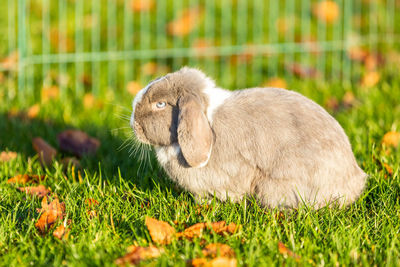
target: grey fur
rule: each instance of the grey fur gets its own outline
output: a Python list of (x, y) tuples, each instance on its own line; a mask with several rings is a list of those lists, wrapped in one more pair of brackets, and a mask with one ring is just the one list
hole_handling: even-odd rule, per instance
[[(346, 205), (355, 201), (363, 191), (367, 176), (358, 166), (353, 154), (348, 138), (339, 123), (321, 107), (309, 99), (293, 91), (274, 88), (253, 88), (233, 92), (214, 111), (209, 125), (213, 132), (212, 149), (209, 158), (204, 167), (194, 167), (186, 164), (178, 140), (174, 137), (170, 138), (171, 142), (167, 145), (149, 141), (155, 145), (159, 162), (173, 180), (187, 190), (198, 196), (215, 195), (222, 200), (229, 198), (237, 202), (247, 195), (252, 195), (263, 205), (268, 207), (291, 208), (298, 207), (303, 201), (317, 208), (333, 203), (340, 205)], [(167, 75), (168, 82), (161, 80), (157, 87), (170, 93), (169, 98), (176, 102), (170, 110), (179, 109), (178, 101), (189, 94), (197, 96), (199, 107), (205, 106), (202, 111), (206, 116), (207, 106), (212, 102), (204, 92), (205, 86), (216, 86), (201, 71), (185, 68), (177, 72)], [(140, 118), (136, 119), (148, 136), (142, 136), (140, 140), (156, 140), (154, 136), (166, 134), (154, 132), (150, 133), (150, 129), (166, 129), (160, 120), (150, 113), (146, 113), (147, 120), (152, 117), (153, 126), (141, 124)], [(174, 125), (179, 124), (178, 115), (171, 114), (172, 120), (167, 123)], [(170, 135), (177, 136), (176, 132)]]

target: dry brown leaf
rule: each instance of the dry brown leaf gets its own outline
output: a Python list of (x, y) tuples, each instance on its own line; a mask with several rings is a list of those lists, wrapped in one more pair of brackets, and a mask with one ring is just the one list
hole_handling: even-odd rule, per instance
[(281, 78), (277, 77), (275, 77), (266, 81), (263, 85), (264, 87), (268, 87), (281, 88), (287, 89), (287, 85), (285, 80)]
[(211, 243), (213, 244), (208, 244), (202, 251), (203, 255), (206, 257), (210, 257), (214, 258), (218, 255), (222, 257), (234, 258), (235, 257), (235, 253), (233, 249), (229, 246), (225, 244), (217, 243)]
[(400, 142), (400, 132), (393, 131), (389, 131), (391, 132), (388, 132), (384, 135), (382, 140), (382, 144), (388, 147), (391, 146), (396, 148), (399, 146)]
[(385, 163), (383, 163), (383, 165), (387, 172), (388, 173), (391, 175), (393, 175), (393, 169), (389, 164)]
[(37, 175), (19, 174), (21, 175), (17, 175), (9, 179), (8, 179), (7, 183), (12, 184), (19, 183), (17, 184), (35, 183), (42, 181), (46, 178), (45, 177), (44, 175), (41, 176)]
[(279, 241), (278, 244), (278, 249), (279, 253), (285, 257), (291, 257), (298, 261), (300, 260), (300, 256), (291, 251), (290, 249), (286, 247), (283, 243)]
[(132, 95), (136, 95), (142, 88), (141, 84), (139, 82), (135, 81), (130, 81), (129, 83), (128, 81), (127, 88), (126, 86), (128, 92)]
[(153, 246), (147, 247), (134, 246), (130, 246), (127, 250), (128, 250), (128, 253), (122, 257), (115, 260), (115, 264), (120, 266), (131, 265), (136, 265), (140, 263), (141, 261), (145, 260), (159, 257), (163, 251), (162, 249)]
[(67, 240), (69, 235), (70, 229), (65, 227), (64, 225), (60, 225), (54, 230), (53, 235), (55, 237), (60, 240)]
[(13, 51), (5, 58), (1, 60), (1, 65), (4, 69), (9, 70), (14, 70), (18, 67), (18, 63), (19, 57), (18, 51)]
[(41, 204), (42, 208), (37, 211), (42, 213), (39, 219), (35, 224), (35, 227), (43, 234), (47, 232), (47, 230), (51, 228), (57, 220), (62, 220), (64, 215), (65, 209), (65, 205), (63, 202), (59, 202), (58, 198), (54, 198), (49, 204), (46, 195), (42, 200)]
[(158, 244), (169, 244), (175, 236), (176, 231), (173, 227), (166, 222), (157, 220), (146, 216), (145, 221), (145, 223), (149, 231), (151, 237), (154, 242)]
[(18, 154), (15, 152), (9, 151), (5, 152), (7, 151), (2, 151), (0, 154), (0, 162), (7, 162), (17, 158)]
[(85, 109), (89, 109), (94, 107), (96, 103), (96, 100), (93, 94), (89, 93), (86, 93), (83, 97), (83, 105)]
[(288, 65), (287, 66), (287, 70), (300, 78), (315, 78), (319, 75), (318, 71), (314, 68), (310, 67), (308, 67), (299, 63), (293, 63)]
[(35, 137), (37, 138), (33, 138), (32, 143), (33, 147), (38, 154), (40, 160), (43, 165), (50, 166), (57, 153), (56, 149), (55, 149), (40, 137)]
[(75, 47), (75, 43), (73, 38), (69, 37), (67, 34), (60, 32), (58, 28), (54, 28), (50, 30), (49, 39), (51, 44), (57, 52), (70, 52), (74, 51)]
[(200, 237), (205, 229), (208, 229), (213, 231), (218, 234), (224, 234), (226, 233), (231, 234), (235, 233), (238, 229), (237, 225), (233, 223), (228, 224), (227, 226), (225, 221), (218, 221), (220, 222), (206, 223), (198, 223), (185, 229), (183, 232), (177, 233), (177, 237), (181, 237), (191, 239), (198, 237)]
[(347, 91), (344, 95), (342, 99), (342, 102), (345, 108), (352, 107), (355, 103), (356, 99), (354, 95), (351, 91)]
[(197, 267), (235, 267), (237, 266), (237, 262), (236, 259), (232, 258), (224, 257), (218, 257), (208, 261), (207, 259), (201, 258), (191, 260), (188, 265), (190, 266)]
[(340, 14), (340, 10), (338, 5), (336, 2), (327, 0), (328, 1), (323, 1), (316, 3), (313, 7), (313, 13), (319, 20), (324, 22), (327, 23), (333, 23), (337, 21), (338, 19)]
[(91, 137), (84, 132), (79, 130), (66, 130), (57, 136), (60, 148), (64, 151), (70, 152), (76, 156), (81, 157), (85, 154), (94, 154), (100, 146), (100, 142), (98, 139)]
[(28, 118), (31, 119), (36, 118), (38, 115), (40, 111), (40, 105), (38, 104), (36, 104), (32, 106), (27, 110), (27, 114), (26, 112)]
[(180, 16), (171, 22), (167, 25), (167, 32), (171, 35), (175, 36), (179, 36), (181, 37), (187, 35), (193, 31), (197, 25), (199, 25), (201, 20), (203, 16), (203, 10), (198, 7), (194, 7), (196, 8), (185, 9)]
[(151, 10), (154, 6), (154, 0), (131, 0), (130, 6), (131, 6), (132, 11), (136, 12), (147, 11)]
[(44, 197), (50, 193), (51, 191), (48, 189), (43, 185), (39, 185), (37, 186), (23, 187), (19, 187), (18, 190), (22, 191), (20, 192), (25, 192), (25, 193), (30, 195), (37, 196), (40, 198)]
[(41, 95), (42, 102), (46, 102), (50, 100), (56, 99), (60, 98), (59, 97), (60, 92), (59, 87), (54, 85), (55, 86), (44, 87), (42, 88)]
[(380, 75), (378, 72), (374, 71), (370, 71), (366, 73), (365, 73), (361, 81), (361, 85), (365, 87), (372, 87), (376, 85), (377, 85), (380, 80)]

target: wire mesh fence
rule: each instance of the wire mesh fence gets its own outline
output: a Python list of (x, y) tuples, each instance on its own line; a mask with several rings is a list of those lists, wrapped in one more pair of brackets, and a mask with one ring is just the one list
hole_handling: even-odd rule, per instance
[(9, 97), (32, 95), (37, 96), (42, 88), (59, 86), (61, 95), (79, 96), (89, 91), (99, 95), (108, 90), (125, 90), (129, 85), (133, 91), (155, 77), (188, 65), (201, 68), (217, 80), (223, 87), (238, 88), (262, 85), (269, 78), (276, 77), (308, 79), (318, 79), (323, 81), (350, 82), (364, 68), (359, 62), (364, 53), (377, 53), (394, 48), (398, 43), (400, 28), (400, 1), (394, 0), (341, 0), (329, 1), (295, 0), (268, 1), (260, 0), (162, 0), (93, 0), (89, 1), (69, 0), (1, 0), (0, 19), (0, 55), (1, 60), (0, 71), (2, 86)]

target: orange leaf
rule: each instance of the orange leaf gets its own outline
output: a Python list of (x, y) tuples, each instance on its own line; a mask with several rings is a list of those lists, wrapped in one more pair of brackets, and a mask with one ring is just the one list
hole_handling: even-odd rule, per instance
[(327, 23), (333, 23), (337, 21), (339, 17), (340, 13), (340, 10), (338, 5), (336, 2), (327, 0), (329, 1), (321, 1), (314, 5), (313, 9), (313, 13), (319, 20), (324, 22)]
[(94, 154), (100, 146), (100, 142), (98, 139), (91, 137), (83, 131), (77, 130), (67, 130), (62, 132), (57, 136), (60, 148), (65, 151), (69, 152), (79, 157), (83, 156), (85, 154)]
[(43, 185), (37, 185), (39, 186), (21, 187), (17, 188), (21, 191), (31, 195), (37, 196), (40, 198), (44, 197), (50, 193), (51, 191), (48, 189)]
[(36, 118), (38, 115), (40, 111), (40, 105), (38, 104), (36, 104), (32, 106), (27, 110), (27, 117), (30, 119)]
[(14, 70), (17, 68), (18, 64), (19, 56), (18, 51), (13, 51), (5, 58), (1, 60), (1, 65), (4, 69), (9, 70)]
[(388, 132), (384, 135), (382, 140), (382, 144), (386, 146), (392, 146), (397, 148), (399, 146), (400, 142), (400, 132), (391, 131), (389, 132)]
[(202, 252), (205, 257), (211, 257), (213, 258), (217, 257), (218, 254), (222, 257), (234, 258), (235, 257), (235, 253), (231, 247), (225, 244), (217, 243), (213, 243), (208, 245), (202, 250)]
[(62, 220), (64, 215), (65, 209), (65, 205), (63, 202), (59, 202), (58, 198), (56, 198), (48, 204), (47, 197), (45, 196), (42, 200), (41, 205), (42, 203), (42, 208), (37, 211), (42, 213), (39, 219), (35, 224), (35, 226), (42, 234), (46, 233), (49, 228), (52, 227), (57, 220)]
[(191, 239), (198, 237), (200, 237), (205, 229), (208, 229), (213, 231), (218, 234), (223, 234), (228, 233), (232, 234), (236, 232), (238, 230), (238, 226), (236, 224), (232, 223), (228, 224), (227, 226), (225, 221), (218, 221), (220, 222), (206, 223), (198, 223), (185, 229), (183, 232), (177, 233), (177, 236), (186, 238)]
[(83, 98), (83, 105), (85, 109), (89, 109), (94, 107), (96, 103), (96, 100), (93, 94), (89, 93), (86, 93)]
[(127, 91), (132, 95), (136, 95), (142, 88), (141, 84), (139, 82), (135, 81), (130, 81), (129, 83), (128, 81), (127, 87)]
[(44, 180), (45, 176), (33, 175), (23, 174), (19, 174), (21, 175), (17, 175), (9, 179), (8, 179), (7, 183), (12, 184), (18, 183), (19, 184), (34, 183)]
[(147, 247), (134, 246), (130, 246), (128, 249), (128, 253), (122, 257), (115, 260), (115, 264), (121, 266), (129, 265), (131, 264), (136, 265), (140, 263), (141, 261), (153, 258), (156, 258), (160, 256), (163, 251), (163, 250), (153, 246)]
[(33, 138), (32, 143), (33, 147), (38, 154), (40, 160), (43, 165), (50, 166), (57, 153), (56, 149), (55, 149), (40, 137), (36, 137), (38, 138)]
[(279, 253), (283, 255), (285, 257), (290, 257), (295, 258), (296, 261), (298, 261), (300, 260), (300, 256), (291, 251), (290, 249), (286, 247), (283, 243), (279, 241), (278, 243), (278, 247)]
[(175, 36), (179, 36), (181, 37), (187, 35), (193, 31), (195, 27), (199, 24), (203, 14), (203, 10), (198, 7), (194, 7), (196, 8), (185, 9), (180, 16), (171, 22), (167, 25), (167, 32), (171, 35)]
[(225, 257), (218, 257), (208, 261), (205, 259), (200, 258), (198, 259), (194, 259), (189, 262), (189, 265), (195, 267), (235, 267), (237, 266), (237, 262), (236, 259)]
[(10, 151), (6, 152), (7, 151), (2, 151), (0, 154), (0, 162), (7, 162), (16, 158), (18, 154), (15, 152)]
[(354, 95), (351, 91), (347, 91), (344, 95), (342, 99), (342, 102), (345, 107), (350, 107), (354, 105), (356, 99)]
[(48, 87), (43, 87), (41, 92), (41, 96), (42, 102), (46, 102), (46, 101), (54, 99), (58, 99), (59, 97), (59, 87), (57, 86), (52, 86)]
[(393, 170), (391, 166), (389, 164), (385, 163), (383, 163), (383, 165), (387, 172), (388, 173), (391, 175), (393, 174)]
[(69, 235), (70, 229), (66, 228), (64, 225), (60, 225), (54, 230), (53, 235), (55, 237), (59, 239), (60, 240), (67, 240)]
[(283, 79), (278, 77), (274, 77), (266, 81), (263, 85), (265, 87), (283, 88), (286, 89), (287, 87), (286, 81)]
[(147, 11), (151, 10), (154, 6), (154, 1), (152, 0), (131, 0), (131, 7), (132, 11), (136, 12)]
[(365, 73), (361, 81), (361, 85), (365, 87), (372, 87), (376, 85), (378, 83), (380, 79), (380, 75), (378, 72), (374, 71), (370, 71), (366, 73)]
[(145, 221), (145, 223), (149, 231), (151, 237), (154, 242), (158, 244), (169, 244), (172, 240), (175, 235), (175, 229), (167, 223), (166, 222), (157, 220), (146, 216)]

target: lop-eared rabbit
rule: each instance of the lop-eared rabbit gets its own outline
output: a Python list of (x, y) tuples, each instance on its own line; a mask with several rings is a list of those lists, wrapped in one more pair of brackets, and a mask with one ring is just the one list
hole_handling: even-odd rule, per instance
[(202, 72), (196, 69), (185, 67), (178, 71), (166, 75), (151, 82), (137, 94), (133, 102), (133, 112), (131, 118), (131, 125), (137, 139), (141, 142), (154, 146), (158, 161), (173, 181), (200, 198), (214, 195), (222, 200), (240, 201), (244, 196), (253, 196), (261, 205), (272, 208), (295, 208), (304, 203), (319, 208), (332, 203), (342, 206), (354, 202), (361, 194), (366, 182), (366, 175), (357, 164), (348, 139), (340, 124), (319, 105), (296, 92), (275, 88), (255, 88), (233, 91), (218, 88), (213, 81)]

